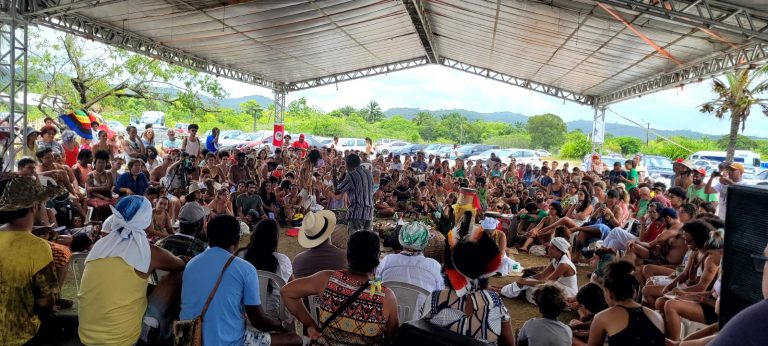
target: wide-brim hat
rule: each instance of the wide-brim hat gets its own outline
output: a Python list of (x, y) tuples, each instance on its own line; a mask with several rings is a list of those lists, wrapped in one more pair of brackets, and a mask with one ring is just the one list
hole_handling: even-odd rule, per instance
[(190, 195), (197, 191), (203, 190), (204, 188), (200, 186), (201, 185), (195, 182), (192, 182), (189, 186), (187, 195)]
[(313, 248), (321, 244), (331, 236), (336, 226), (336, 215), (331, 211), (325, 210), (314, 212), (310, 212), (305, 215), (298, 236), (298, 241), (301, 246), (305, 248)]
[(59, 196), (67, 191), (58, 185), (51, 178), (43, 179), (39, 182), (30, 177), (17, 177), (12, 178), (7, 181), (5, 188), (0, 198), (0, 211), (13, 211), (30, 208), (37, 203), (43, 202), (55, 196)]

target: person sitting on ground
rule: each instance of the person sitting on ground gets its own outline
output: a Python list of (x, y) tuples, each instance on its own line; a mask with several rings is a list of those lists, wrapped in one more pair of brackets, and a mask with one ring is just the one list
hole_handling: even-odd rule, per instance
[(636, 261), (640, 264), (652, 264), (675, 265), (682, 263), (683, 258), (687, 250), (685, 244), (684, 240), (678, 237), (682, 226), (677, 216), (676, 210), (672, 208), (664, 208), (659, 213), (659, 218), (664, 219), (665, 228), (657, 238), (650, 242), (628, 241), (627, 248), (626, 259)]
[(592, 199), (592, 194), (587, 188), (581, 187), (578, 192), (577, 195), (578, 202), (574, 205), (570, 207), (570, 210), (566, 212), (566, 216), (560, 219), (556, 222), (542, 229), (541, 232), (548, 232), (556, 228), (561, 225), (568, 227), (570, 229), (582, 226), (589, 221), (593, 210)]
[(511, 259), (506, 253), (507, 243), (506, 235), (502, 231), (498, 229), (500, 214), (495, 214), (498, 218), (488, 217), (492, 213), (488, 212), (486, 218), (481, 223), (481, 227), (496, 244), (499, 250), (502, 260), (497, 272), (502, 276), (510, 275), (514, 270), (516, 263), (519, 268), (519, 263)]
[(599, 284), (590, 282), (581, 287), (575, 298), (575, 304), (570, 304), (571, 308), (575, 308), (578, 312), (579, 318), (570, 321), (569, 325), (573, 332), (572, 345), (584, 346), (588, 340), (590, 327), (595, 315), (600, 312), (608, 308), (603, 288)]
[(328, 210), (322, 210), (317, 212), (310, 212), (304, 217), (298, 237), (298, 242), (302, 247), (306, 249), (295, 256), (292, 263), (294, 278), (301, 278), (310, 276), (321, 271), (331, 270), (334, 271), (341, 270), (347, 267), (347, 261), (345, 252), (332, 244), (330, 240), (336, 225), (336, 217), (334, 213)]
[(570, 346), (572, 339), (572, 331), (568, 326), (557, 320), (559, 316), (565, 308), (566, 304), (563, 292), (559, 287), (549, 284), (545, 284), (536, 289), (534, 293), (534, 300), (543, 318), (535, 318), (527, 320), (519, 331), (518, 340), (518, 346), (542, 346), (555, 345)]
[(486, 233), (477, 229), (462, 237), (462, 231), (450, 233), (449, 243), (455, 243), (453, 249), (447, 248), (446, 265), (446, 287), (441, 291), (435, 291), (423, 306), (424, 318), (431, 323), (445, 328), (462, 335), (474, 338), (480, 341), (502, 345), (515, 345), (515, 339), (511, 324), (509, 312), (497, 293), (487, 289), (488, 278), (495, 273), (501, 261), (497, 246)]
[[(408, 283), (425, 289), (430, 292), (444, 289), (444, 281), (441, 274), (441, 266), (435, 259), (424, 257), (423, 252), (429, 242), (429, 232), (426, 225), (418, 221), (405, 224), (401, 229), (398, 236), (399, 243), (403, 246), (403, 251), (385, 256), (377, 269), (376, 278), (381, 279), (384, 283), (392, 281)], [(422, 306), (424, 299), (417, 301), (417, 306)], [(413, 314), (419, 314), (415, 309)]]
[(543, 233), (542, 234), (541, 229), (555, 222), (562, 217), (564, 212), (560, 202), (557, 201), (550, 203), (548, 215), (542, 219), (536, 226), (529, 231), (525, 242), (519, 251), (528, 252), (529, 247), (535, 243), (544, 244), (550, 241), (553, 236), (553, 232)]
[[(157, 311), (160, 316), (165, 312), (163, 308), (173, 309), (171, 301), (174, 294), (180, 288), (181, 273), (185, 265), (184, 261), (165, 250), (149, 244), (145, 230), (149, 227), (152, 217), (152, 204), (142, 196), (125, 196), (113, 209), (113, 214), (104, 222), (102, 231), (109, 234), (97, 242), (87, 256), (79, 293), (79, 340), (86, 345), (128, 345), (137, 343), (142, 331), (142, 318), (146, 312)], [(147, 294), (148, 276), (158, 269), (168, 271), (174, 274), (166, 276), (157, 286), (148, 300)], [(163, 326), (160, 333), (165, 334), (169, 326)]]
[[(242, 258), (253, 265), (257, 270), (264, 271), (276, 274), (285, 282), (289, 281), (293, 272), (290, 259), (286, 255), (277, 252), (279, 236), (279, 226), (275, 220), (267, 219), (258, 222), (253, 229), (248, 247), (240, 249), (236, 252), (237, 256)], [(268, 316), (279, 316), (281, 307), (279, 289), (270, 281), (267, 290), (268, 297), (261, 297), (263, 309)]]
[[(240, 240), (240, 223), (231, 215), (220, 215), (212, 218), (208, 225), (217, 231), (209, 233), (209, 242), (211, 247), (191, 260), (184, 271), (181, 298), (181, 307), (180, 320), (192, 320), (200, 316), (207, 305), (202, 326), (202, 344), (207, 345), (302, 345), (301, 338), (287, 330), (264, 311), (259, 293), (259, 278), (256, 270), (251, 263), (238, 257), (233, 254)], [(208, 297), (214, 298), (207, 304)], [(246, 319), (250, 322), (251, 326), (247, 326)]]
[(550, 264), (541, 272), (530, 277), (520, 279), (516, 282), (504, 286), (500, 291), (503, 296), (510, 298), (516, 298), (523, 292), (526, 298), (529, 302), (534, 303), (533, 296), (534, 286), (548, 282), (552, 282), (563, 290), (566, 297), (574, 297), (578, 291), (576, 267), (570, 259), (570, 244), (563, 237), (554, 237), (547, 248), (547, 253), (551, 260)]
[(103, 151), (99, 151), (95, 153), (94, 169), (88, 174), (85, 185), (88, 198), (87, 204), (94, 208), (92, 219), (99, 221), (105, 220), (111, 213), (110, 206), (114, 205), (115, 201), (113, 198), (113, 182), (112, 175), (105, 169), (109, 163), (109, 156), (107, 152)]
[[(397, 300), (393, 292), (387, 288), (379, 286), (379, 280), (369, 280), (379, 263), (380, 245), (378, 236), (371, 232), (358, 231), (350, 235), (347, 248), (348, 269), (339, 271), (321, 271), (313, 275), (291, 281), (281, 289), (281, 295), (288, 310), (306, 327), (310, 338), (323, 344), (334, 345), (344, 344), (349, 345), (382, 345), (393, 341), (399, 323), (397, 311)], [(313, 320), (302, 299), (315, 294), (321, 299), (318, 323)], [(335, 319), (329, 320), (347, 299), (352, 299), (347, 308), (340, 312)], [(358, 313), (362, 308), (367, 312), (364, 316)]]
[(159, 196), (155, 202), (155, 208), (153, 211), (153, 229), (148, 232), (148, 236), (158, 238), (163, 238), (175, 233), (173, 229), (171, 219), (168, 213), (169, 202), (167, 196)]
[(5, 345), (45, 344), (57, 342), (72, 337), (78, 321), (53, 314), (55, 296), (58, 292), (56, 272), (51, 246), (46, 241), (31, 234), (36, 213), (44, 208), (45, 201), (54, 196), (65, 192), (62, 188), (51, 185), (43, 186), (30, 177), (13, 177), (0, 183), (0, 272), (3, 278), (0, 282), (0, 304), (3, 308), (3, 312), (0, 316), (0, 344)]
[(632, 273), (635, 269), (634, 265), (627, 261), (622, 260), (610, 263), (605, 267), (604, 285), (607, 300), (611, 307), (597, 314), (591, 324), (588, 346), (603, 346), (606, 342), (610, 346), (630, 346), (665, 345), (664, 328), (664, 321), (658, 313), (639, 304), (634, 300), (639, 286), (639, 282)]

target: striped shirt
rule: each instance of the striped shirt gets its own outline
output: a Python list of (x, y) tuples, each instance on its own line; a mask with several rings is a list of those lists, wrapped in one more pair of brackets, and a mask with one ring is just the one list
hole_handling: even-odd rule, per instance
[(349, 220), (355, 219), (364, 220), (373, 220), (373, 177), (371, 171), (361, 166), (348, 172), (347, 174), (337, 187), (335, 192), (340, 193), (348, 192), (349, 206), (347, 216)]

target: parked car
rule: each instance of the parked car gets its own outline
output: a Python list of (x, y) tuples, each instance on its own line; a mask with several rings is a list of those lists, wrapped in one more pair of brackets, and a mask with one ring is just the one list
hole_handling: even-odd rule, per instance
[(758, 183), (762, 183), (761, 182), (757, 175), (753, 172), (745, 171), (742, 175), (742, 181), (748, 185), (758, 185)]
[(228, 138), (220, 139), (219, 144), (221, 149), (229, 149), (238, 147), (241, 144), (248, 141), (254, 141), (262, 138), (266, 136), (267, 134), (263, 132), (246, 132), (234, 138)]
[[(614, 163), (619, 162), (623, 165), (626, 160), (626, 158), (619, 156), (601, 155), (601, 160), (603, 164), (605, 169), (608, 170), (612, 169)], [(587, 154), (583, 159), (581, 169), (585, 171), (589, 171), (591, 167), (591, 162), (592, 154)]]
[(641, 163), (646, 169), (649, 177), (655, 180), (662, 178), (671, 180), (674, 176), (672, 161), (668, 158), (663, 156), (646, 155), (642, 157)]
[[(457, 149), (458, 156), (462, 158), (466, 158), (484, 151), (492, 149), (499, 149), (499, 147), (495, 145), (477, 144), (467, 144), (462, 146)], [(456, 159), (452, 154), (450, 159)]]
[(119, 122), (120, 121), (112, 120), (105, 120), (106, 123), (110, 129), (119, 134), (125, 134), (126, 132), (126, 126)]
[(516, 163), (529, 164), (533, 166), (541, 166), (542, 162), (541, 158), (536, 151), (528, 149), (506, 149), (511, 151), (511, 155), (502, 158), (502, 162), (507, 164), (511, 164), (511, 158), (514, 157), (516, 161)]
[(176, 123), (174, 127), (174, 131), (175, 131), (177, 136), (184, 136), (182, 137), (188, 136), (188, 129), (189, 123)]
[(391, 151), (393, 154), (400, 155), (415, 155), (417, 152), (422, 151), (428, 146), (424, 144), (410, 144), (405, 146)]
[(535, 150), (536, 155), (542, 157), (547, 157), (552, 155), (550, 152), (544, 149), (539, 149)]
[(340, 138), (339, 140), (340, 148), (337, 148), (337, 150), (352, 150), (365, 151), (366, 147), (365, 140), (360, 138)]
[(446, 148), (450, 149), (454, 146), (447, 144), (429, 144), (422, 150), (425, 154), (426, 155), (435, 155), (444, 147), (448, 147)]
[(380, 153), (385, 154), (385, 155), (394, 150), (410, 145), (411, 144), (403, 141), (393, 141), (391, 142), (376, 146), (376, 152)]

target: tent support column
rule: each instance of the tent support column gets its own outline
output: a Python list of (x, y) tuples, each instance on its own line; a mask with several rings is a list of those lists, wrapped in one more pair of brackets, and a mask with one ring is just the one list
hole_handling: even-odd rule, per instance
[[(601, 156), (602, 155), (604, 139), (605, 135), (605, 117), (606, 107), (595, 106), (594, 108), (593, 128), (591, 136), (592, 148), (592, 153), (598, 152)], [(599, 148), (599, 152), (597, 151)]]
[(8, 114), (7, 123), (0, 124), (0, 172), (13, 171), (16, 157), (20, 151), (25, 155), (34, 154), (28, 152), (24, 139), (27, 125), (27, 101), (28, 35), (27, 23), (18, 12), (16, 2), (11, 2), (7, 7), (3, 7), (0, 11), (0, 105)]
[(274, 89), (274, 101), (275, 109), (274, 120), (274, 124), (283, 124), (284, 122), (285, 105), (285, 101), (287, 93), (286, 88), (281, 87)]

